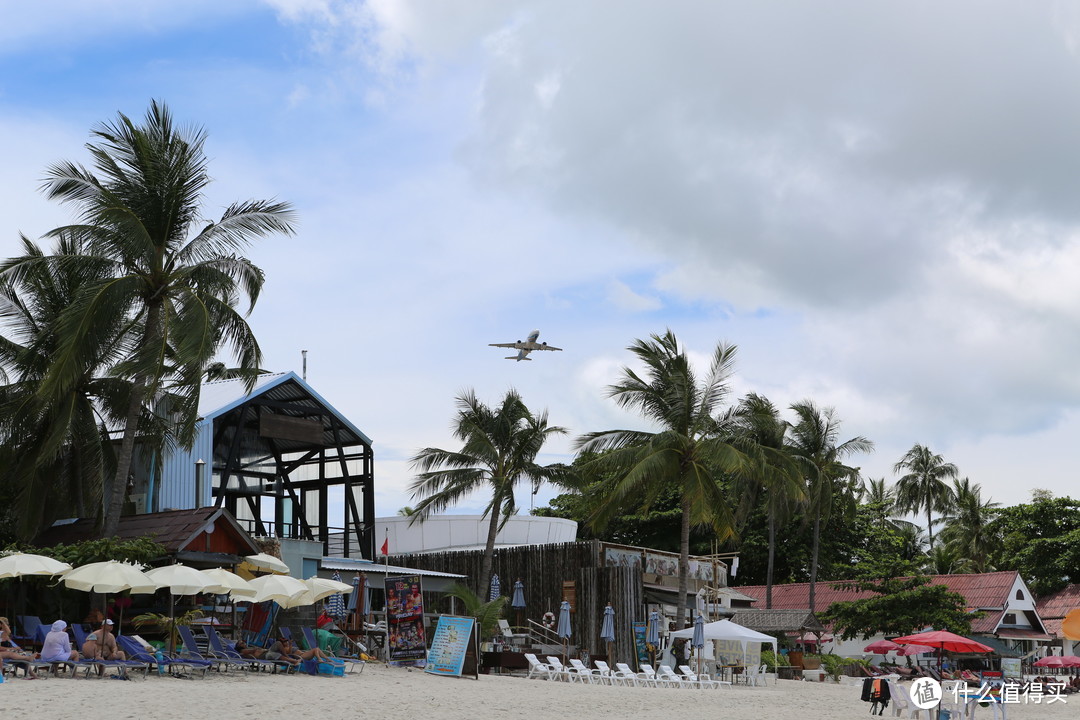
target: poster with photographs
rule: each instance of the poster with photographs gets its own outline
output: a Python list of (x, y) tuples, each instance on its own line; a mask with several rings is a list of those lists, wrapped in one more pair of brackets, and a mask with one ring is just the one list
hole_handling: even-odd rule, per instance
[(636, 551), (610, 547), (605, 547), (605, 565), (608, 567), (640, 567), (642, 563), (640, 551)]
[(423, 605), (421, 581), (420, 575), (409, 576), (388, 576), (385, 581), (387, 608), (387, 631), (389, 658), (390, 662), (414, 665), (420, 665), (426, 658), (426, 642), (423, 618)]
[(678, 563), (679, 559), (677, 555), (673, 555), (650, 553), (646, 553), (645, 558), (645, 573), (656, 575), (674, 577), (678, 577)]

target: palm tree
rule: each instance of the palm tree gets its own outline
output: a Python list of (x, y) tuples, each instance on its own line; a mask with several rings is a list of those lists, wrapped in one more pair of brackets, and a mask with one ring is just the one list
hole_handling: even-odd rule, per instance
[(620, 381), (608, 388), (608, 394), (622, 407), (636, 410), (660, 428), (657, 432), (616, 430), (588, 433), (577, 440), (579, 451), (599, 453), (595, 459), (585, 464), (586, 471), (606, 478), (592, 522), (600, 528), (615, 514), (629, 505), (646, 510), (665, 492), (674, 486), (679, 493), (681, 518), (677, 625), (683, 627), (688, 589), (690, 527), (711, 526), (721, 540), (734, 536), (734, 518), (721, 482), (723, 474), (743, 471), (747, 458), (732, 444), (733, 414), (716, 415), (727, 395), (736, 347), (719, 343), (713, 353), (709, 369), (700, 384), (686, 353), (680, 350), (675, 336), (670, 330), (646, 340), (636, 340), (627, 348), (646, 366), (644, 377), (624, 366)]
[(410, 487), (414, 499), (421, 499), (410, 515), (410, 523), (421, 522), (435, 512), (440, 512), (475, 491), (488, 489), (492, 496), (483, 512), (489, 523), (481, 574), (477, 580), (477, 593), (482, 596), (491, 578), (495, 538), (498, 532), (517, 511), (514, 489), (522, 480), (530, 481), (534, 491), (545, 481), (561, 486), (568, 484), (568, 470), (564, 464), (538, 465), (535, 459), (550, 436), (567, 433), (565, 428), (549, 425), (546, 411), (537, 415), (530, 411), (516, 391), (511, 388), (497, 408), (490, 408), (476, 398), (474, 391), (468, 390), (457, 398), (458, 413), (453, 426), (454, 436), (463, 443), (460, 450), (452, 451), (435, 448), (423, 448), (411, 458), (411, 466), (420, 473)]
[(104, 328), (93, 360), (65, 392), (44, 403), (37, 391), (57, 350), (56, 323), (82, 287), (101, 281), (103, 265), (90, 262), (71, 262), (81, 251), (70, 237), (59, 237), (54, 257), (48, 258), (38, 245), (22, 237), (23, 256), (15, 261), (22, 268), (0, 274), (0, 318), (5, 332), (0, 338), (0, 371), (8, 382), (0, 388), (0, 466), (13, 495), (17, 535), (29, 540), (58, 513), (73, 512), (83, 517), (88, 507), (99, 506), (104, 474), (113, 458), (105, 424), (116, 421), (126, 404), (129, 385), (123, 381), (99, 376), (99, 370), (117, 350), (122, 318), (117, 318), (111, 327)]
[(871, 507), (876, 514), (879, 528), (884, 529), (889, 526), (896, 526), (896, 520), (892, 517), (896, 510), (896, 498), (894, 488), (888, 487), (884, 478), (872, 479), (867, 480), (859, 495), (859, 500), (861, 504)]
[(740, 477), (745, 512), (756, 506), (759, 495), (764, 493), (767, 522), (768, 546), (766, 578), (766, 609), (771, 609), (777, 525), (786, 521), (807, 498), (804, 480), (795, 463), (786, 451), (785, 436), (789, 426), (780, 416), (778, 409), (767, 398), (751, 392), (739, 404), (736, 410), (737, 424), (736, 441), (750, 459), (745, 472)]
[(253, 334), (237, 307), (241, 294), (248, 296), (250, 313), (263, 285), (263, 272), (239, 253), (254, 239), (270, 233), (292, 233), (292, 213), (289, 204), (272, 201), (248, 201), (231, 205), (216, 222), (203, 222), (198, 211), (210, 179), (204, 150), (205, 132), (198, 128), (178, 129), (167, 107), (154, 101), (140, 126), (124, 115), (91, 130), (94, 141), (88, 144), (96, 173), (67, 161), (49, 167), (43, 189), (47, 197), (76, 206), (82, 223), (55, 230), (52, 235), (71, 235), (81, 243), (85, 260), (109, 265), (108, 278), (81, 291), (58, 322), (59, 348), (41, 388), (44, 396), (60, 396), (77, 382), (94, 351), (103, 326), (123, 317), (127, 325), (124, 352), (111, 369), (113, 375), (131, 380), (131, 390), (102, 532), (114, 534), (122, 506), (143, 408), (170, 393), (169, 414), (178, 441), (186, 447), (193, 441), (199, 389), (205, 370), (223, 344), (232, 347), (240, 368), (255, 370), (262, 356)]
[(945, 525), (940, 535), (942, 542), (969, 562), (973, 571), (979, 573), (988, 571), (988, 561), (993, 547), (994, 539), (989, 526), (996, 514), (999, 503), (981, 499), (981, 487), (967, 478), (954, 481), (953, 490), (955, 501), (953, 507), (940, 520)]
[(894, 472), (905, 473), (897, 482), (897, 505), (902, 511), (911, 512), (925, 510), (930, 547), (933, 551), (934, 541), (932, 513), (948, 511), (952, 506), (954, 499), (950, 486), (945, 482), (946, 478), (956, 479), (958, 470), (954, 464), (945, 462), (942, 456), (934, 453), (928, 448), (920, 444), (915, 444), (894, 466)]
[(841, 461), (849, 455), (871, 451), (874, 443), (861, 436), (837, 443), (840, 423), (833, 408), (818, 409), (812, 401), (803, 401), (790, 406), (797, 418), (789, 435), (789, 450), (799, 465), (806, 479), (809, 495), (809, 510), (813, 518), (813, 526), (809, 591), (810, 611), (815, 611), (816, 590), (821, 532), (822, 526), (828, 522), (838, 492), (846, 490), (852, 492), (859, 475), (858, 469), (844, 465)]

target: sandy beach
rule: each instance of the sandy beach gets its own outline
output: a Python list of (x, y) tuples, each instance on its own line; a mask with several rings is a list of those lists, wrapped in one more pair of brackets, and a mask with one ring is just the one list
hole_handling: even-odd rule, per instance
[[(843, 684), (783, 681), (763, 687), (735, 687), (719, 690), (614, 687), (533, 680), (508, 676), (482, 676), (476, 679), (435, 677), (419, 671), (369, 664), (362, 674), (338, 678), (303, 676), (276, 676), (238, 672), (208, 674), (204, 680), (153, 676), (126, 682), (107, 679), (8, 680), (0, 689), (6, 714), (22, 717), (79, 717), (85, 720), (163, 717), (171, 720), (221, 718), (299, 717), (332, 720), (369, 716), (421, 717), (425, 720), (474, 720), (478, 718), (529, 718), (533, 720), (619, 720), (652, 714), (670, 717), (745, 720), (842, 720), (868, 717), (869, 705), (861, 701), (859, 686)], [(1035, 705), (1009, 704), (1008, 715), (1012, 720), (1076, 717), (1080, 696), (1070, 696), (1065, 703)], [(993, 718), (991, 708), (979, 708), (975, 718)]]

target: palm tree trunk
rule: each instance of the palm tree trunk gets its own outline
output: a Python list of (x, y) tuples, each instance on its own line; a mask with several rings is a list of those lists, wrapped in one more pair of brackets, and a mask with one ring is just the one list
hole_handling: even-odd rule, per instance
[(477, 580), (477, 594), (485, 603), (488, 599), (488, 589), (490, 585), (493, 565), (493, 556), (495, 540), (497, 535), (499, 521), (501, 514), (502, 502), (492, 508), (487, 537), (480, 576)]
[(676, 629), (680, 630), (685, 626), (686, 606), (688, 591), (689, 556), (690, 515), (691, 511), (690, 500), (685, 494), (681, 500), (682, 510), (682, 516), (680, 536), (679, 580), (678, 589), (678, 606), (676, 616)]
[(929, 548), (932, 552), (934, 545), (934, 536), (932, 528), (931, 513), (931, 507), (928, 500), (926, 508), (926, 512), (928, 524), (927, 528), (929, 537)]
[(146, 376), (140, 375), (134, 380), (125, 421), (125, 427), (117, 460), (117, 468), (105, 513), (103, 525), (103, 537), (115, 536), (126, 495), (128, 475), (131, 467), (136, 436), (146, 388)]
[(809, 589), (809, 606), (810, 612), (815, 612), (816, 589), (816, 585), (820, 539), (821, 516), (819, 512), (815, 517), (812, 542), (812, 552), (810, 576)]
[(766, 587), (766, 609), (772, 609), (772, 595), (775, 549), (775, 517), (770, 513), (768, 521), (768, 553), (767, 564)]

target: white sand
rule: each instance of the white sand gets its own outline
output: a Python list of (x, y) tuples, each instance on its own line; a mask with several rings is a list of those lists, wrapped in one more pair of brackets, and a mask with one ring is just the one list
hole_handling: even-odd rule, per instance
[[(235, 671), (222, 675), (211, 671), (204, 680), (152, 676), (147, 680), (76, 679), (9, 680), (0, 687), (0, 705), (6, 717), (104, 719), (147, 718), (217, 720), (259, 720), (277, 718), (330, 720), (387, 717), (397, 720), (620, 720), (650, 716), (663, 718), (745, 720), (839, 720), (869, 717), (869, 704), (861, 702), (858, 685), (785, 681), (763, 687), (737, 687), (715, 690), (613, 687), (483, 675), (479, 679), (435, 677), (419, 671), (370, 664), (362, 674), (338, 678), (273, 675)], [(1009, 720), (1075, 717), (1080, 713), (1080, 695), (1071, 695), (1065, 703), (1037, 705), (1009, 704)], [(979, 708), (975, 718), (993, 718), (991, 708)]]

